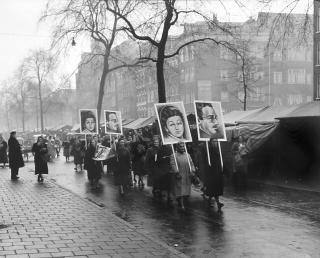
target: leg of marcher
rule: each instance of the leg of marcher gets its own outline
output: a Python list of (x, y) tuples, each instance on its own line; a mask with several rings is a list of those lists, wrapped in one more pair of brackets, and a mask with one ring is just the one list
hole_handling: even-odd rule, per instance
[(219, 197), (220, 196), (216, 196), (214, 197), (217, 204), (218, 209), (220, 212), (221, 208), (225, 205), (224, 204), (220, 202)]

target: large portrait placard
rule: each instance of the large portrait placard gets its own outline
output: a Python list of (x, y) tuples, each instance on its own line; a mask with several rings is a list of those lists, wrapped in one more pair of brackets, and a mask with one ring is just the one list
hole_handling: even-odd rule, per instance
[(195, 100), (194, 104), (197, 126), (198, 139), (201, 141), (207, 141), (211, 139), (215, 139), (221, 141), (226, 141), (226, 133), (223, 118), (222, 110), (221, 106), (221, 102), (207, 101), (201, 101)]
[(188, 122), (184, 106), (182, 102), (173, 102), (169, 103), (161, 103), (155, 104), (155, 108), (158, 120), (160, 130), (163, 144), (172, 144), (180, 142), (191, 142), (192, 139)]
[(80, 133), (87, 134), (98, 134), (97, 117), (97, 110), (95, 109), (81, 109), (79, 110), (80, 126)]
[(105, 133), (108, 134), (123, 134), (122, 129), (122, 124), (121, 113), (120, 111), (104, 110), (105, 126)]

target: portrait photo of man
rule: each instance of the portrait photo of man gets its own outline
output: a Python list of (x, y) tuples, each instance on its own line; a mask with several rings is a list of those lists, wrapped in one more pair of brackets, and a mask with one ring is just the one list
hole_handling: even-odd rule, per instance
[(195, 110), (197, 125), (198, 139), (201, 140), (217, 139), (218, 140), (226, 140), (226, 136), (222, 113), (221, 104), (220, 102), (199, 101), (195, 101)]
[(122, 127), (121, 112), (119, 111), (114, 111), (106, 110), (104, 111), (105, 123), (105, 133), (108, 134), (122, 134)]

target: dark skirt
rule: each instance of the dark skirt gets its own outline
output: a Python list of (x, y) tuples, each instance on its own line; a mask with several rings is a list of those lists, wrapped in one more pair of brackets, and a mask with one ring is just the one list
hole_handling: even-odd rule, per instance
[(47, 163), (43, 158), (39, 157), (40, 158), (35, 158), (35, 172), (36, 176), (38, 174), (48, 174), (48, 167)]

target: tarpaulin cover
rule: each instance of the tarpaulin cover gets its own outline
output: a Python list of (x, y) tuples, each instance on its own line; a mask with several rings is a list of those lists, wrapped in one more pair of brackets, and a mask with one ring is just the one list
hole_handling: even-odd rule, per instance
[(133, 121), (132, 122), (125, 125), (123, 125), (123, 128), (135, 130), (141, 128), (142, 128), (154, 122), (155, 121), (155, 117), (153, 116), (145, 118), (139, 118)]
[(242, 136), (246, 142), (246, 153), (250, 153), (255, 150), (259, 148), (272, 134), (275, 130), (277, 128), (278, 124), (274, 123), (275, 124), (262, 125), (252, 124), (244, 125), (240, 125), (235, 128), (234, 136)]
[(244, 111), (242, 110), (235, 110), (228, 113), (224, 115), (224, 121), (225, 125), (235, 125), (236, 123), (236, 121), (238, 121), (248, 116), (258, 112), (264, 109), (265, 108), (261, 108), (257, 109)]
[(288, 118), (293, 118), (312, 117), (319, 117), (320, 115), (320, 101), (312, 101), (314, 102), (310, 102), (303, 104), (299, 105), (296, 109), (287, 114), (280, 114), (276, 117), (279, 119)]
[(257, 112), (254, 113), (241, 119), (236, 121), (236, 123), (241, 124), (272, 124), (277, 121), (275, 117), (283, 116), (287, 115), (299, 107), (295, 105), (296, 106), (274, 106), (266, 107)]

